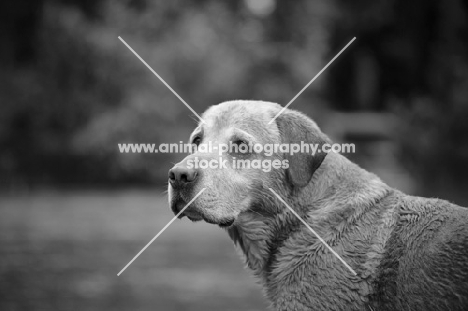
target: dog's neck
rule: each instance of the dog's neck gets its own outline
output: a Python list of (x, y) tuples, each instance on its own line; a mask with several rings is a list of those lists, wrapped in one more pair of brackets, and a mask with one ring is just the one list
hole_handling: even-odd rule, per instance
[[(304, 188), (295, 190), (303, 193), (280, 194), (287, 203), (305, 220), (312, 225), (318, 221), (323, 221), (332, 226), (337, 226), (349, 220), (341, 218), (333, 217), (339, 211), (354, 219), (364, 212), (365, 208), (371, 206), (388, 194), (389, 188), (376, 176), (362, 169), (341, 155), (329, 153), (321, 165), (314, 174), (309, 184)], [(247, 265), (252, 269), (255, 275), (266, 282), (275, 256), (285, 240), (296, 231), (301, 230), (302, 223), (278, 200), (274, 200), (270, 197), (266, 200), (271, 206), (263, 207), (273, 213), (248, 212), (240, 214), (236, 226), (228, 230), (229, 234), (235, 243), (240, 246), (245, 256)], [(334, 194), (341, 193), (341, 188), (347, 188), (347, 192), (353, 192), (353, 197), (342, 198)]]

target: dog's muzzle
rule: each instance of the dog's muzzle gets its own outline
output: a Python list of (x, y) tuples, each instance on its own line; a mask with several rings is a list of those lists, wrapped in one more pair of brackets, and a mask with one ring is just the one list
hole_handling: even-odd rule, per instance
[[(199, 175), (198, 169), (194, 168), (188, 168), (185, 164), (185, 160), (184, 162), (179, 163), (171, 169), (169, 170), (168, 175), (169, 182), (173, 190), (176, 197), (180, 198), (189, 197), (192, 193), (192, 189)], [(183, 208), (185, 204), (180, 204), (182, 202), (178, 202), (179, 204), (172, 204), (172, 211), (176, 214)]]

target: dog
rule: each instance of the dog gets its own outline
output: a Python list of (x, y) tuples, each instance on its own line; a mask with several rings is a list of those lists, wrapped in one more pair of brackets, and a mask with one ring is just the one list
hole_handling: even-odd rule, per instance
[[(197, 150), (170, 169), (168, 190), (171, 209), (176, 214), (201, 191), (205, 189), (180, 215), (194, 221), (202, 220), (223, 227), (243, 254), (247, 265), (259, 279), (273, 310), (468, 310), (468, 210), (443, 200), (410, 196), (391, 188), (374, 175), (354, 164), (341, 154), (330, 152), (273, 153), (229, 151), (219, 156), (219, 152)], [(271, 102), (238, 100), (225, 102), (211, 107), (203, 114), (202, 121), (191, 135), (190, 142), (199, 146), (209, 143), (214, 147), (230, 143), (234, 146), (253, 144), (298, 144), (302, 142), (323, 146), (332, 142), (309, 117), (297, 111), (285, 109), (274, 121), (270, 122), (283, 108), (279, 105)], [(269, 170), (238, 167), (233, 164), (236, 159), (277, 161), (279, 168)], [(288, 209), (289, 205), (352, 269), (353, 273)], [(227, 162), (224, 168), (206, 169), (197, 168), (193, 164), (196, 159), (209, 161), (220, 160)]]

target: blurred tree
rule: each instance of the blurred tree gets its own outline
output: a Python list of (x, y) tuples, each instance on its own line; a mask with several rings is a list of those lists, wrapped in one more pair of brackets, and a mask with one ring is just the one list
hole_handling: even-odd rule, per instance
[[(231, 99), (253, 98), (285, 103), (291, 99), (319, 68), (326, 49), (325, 27), (312, 31), (318, 25), (323, 25), (329, 18), (329, 13), (323, 7), (319, 13), (316, 9), (326, 5), (324, 1), (316, 1), (315, 6), (306, 1), (298, 1), (298, 7), (287, 10), (286, 1), (262, 1), (261, 7), (256, 1), (234, 2), (207, 1), (148, 2), (138, 1), (138, 5), (112, 2), (108, 2), (103, 8), (104, 23), (109, 31), (104, 35), (114, 42), (117, 35), (121, 35), (196, 111), (202, 112), (210, 105)], [(185, 141), (195, 123), (187, 117), (188, 111), (125, 47), (117, 46), (123, 60), (137, 72), (125, 86), (126, 94), (122, 105), (94, 117), (76, 136), (75, 143), (78, 150), (97, 151), (103, 156), (114, 158), (114, 173), (124, 176), (132, 171), (155, 181), (165, 181), (167, 171), (175, 160), (184, 155), (142, 155), (116, 154), (118, 142), (146, 142), (153, 143)], [(302, 101), (306, 103), (317, 98), (317, 88), (302, 94)], [(288, 26), (280, 30), (277, 22), (283, 18)]]
[[(8, 17), (2, 20), (2, 42), (7, 42), (0, 57), (0, 77), (1, 85), (0, 100), (2, 108), (0, 127), (0, 181), (5, 184), (44, 182), (57, 182), (89, 180), (85, 173), (95, 172), (91, 169), (81, 170), (89, 165), (88, 161), (93, 159), (77, 157), (70, 148), (70, 143), (75, 131), (86, 123), (90, 115), (96, 113), (101, 107), (115, 104), (121, 96), (121, 88), (118, 81), (109, 79), (101, 74), (111, 72), (113, 56), (103, 55), (88, 43), (84, 35), (84, 29), (88, 24), (86, 15), (75, 9), (67, 7), (58, 8), (54, 1), (46, 2), (37, 1), (32, 4), (21, 1), (16, 2), (6, 1), (7, 9), (0, 11)], [(99, 177), (99, 174), (94, 174), (93, 178)]]
[(0, 53), (0, 98), (2, 109), (0, 116), (0, 176), (6, 183), (18, 177), (32, 183), (40, 181), (55, 182), (164, 181), (169, 164), (179, 156), (118, 154), (117, 142), (171, 142), (184, 140), (195, 122), (187, 117), (188, 111), (116, 38), (120, 35), (199, 113), (208, 106), (227, 99), (246, 98), (269, 100), (285, 104), (320, 70), (330, 57), (355, 35), (358, 43), (346, 53), (346, 61), (337, 60), (295, 103), (295, 107), (320, 119), (321, 108), (325, 106), (324, 93), (336, 109), (348, 111), (395, 110), (401, 113), (400, 138), (402, 162), (424, 181), (428, 181), (427, 172), (434, 172), (444, 182), (449, 179), (461, 184), (468, 175), (461, 167), (466, 155), (465, 126), (467, 89), (467, 25), (466, 6), (459, 0), (376, 1), (362, 0), (352, 2), (316, 0), (312, 1), (260, 0), (228, 1), (203, 0), (149, 1), (144, 0), (106, 1), (45, 0), (32, 2), (7, 0), (1, 3), (0, 36), (6, 44)]
[(359, 45), (352, 50), (352, 58), (350, 62), (339, 63), (331, 69), (331, 86), (328, 90), (330, 97), (338, 109), (351, 111), (362, 110), (389, 110), (397, 113), (401, 122), (397, 131), (401, 161), (417, 178), (421, 193), (433, 196), (451, 189), (451, 197), (463, 195), (463, 189), (468, 182), (468, 169), (466, 165), (468, 140), (466, 120), (468, 113), (468, 15), (466, 2), (459, 0), (375, 1), (361, 0), (352, 2), (337, 1), (341, 13), (335, 27), (334, 45), (341, 44), (343, 37), (354, 35), (358, 36)]

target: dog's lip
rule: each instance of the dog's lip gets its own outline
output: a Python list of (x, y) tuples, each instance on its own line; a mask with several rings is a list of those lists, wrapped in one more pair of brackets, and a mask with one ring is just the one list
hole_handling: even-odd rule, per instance
[[(189, 218), (192, 221), (198, 221), (203, 220), (208, 223), (217, 225), (222, 228), (227, 228), (232, 226), (235, 222), (235, 218), (229, 218), (220, 220), (216, 220), (210, 217), (208, 217), (196, 209), (189, 206), (181, 213), (177, 215), (178, 219), (182, 219), (185, 217)], [(174, 203), (177, 210), (184, 208), (186, 204), (184, 200), (179, 200)]]
[(185, 217), (189, 218), (192, 221), (196, 221), (204, 219), (203, 218), (201, 214), (192, 208), (190, 207), (188, 207), (184, 212), (179, 215), (179, 219), (183, 219), (181, 218)]
[(204, 221), (207, 223), (217, 225), (222, 228), (227, 228), (231, 226), (232, 226), (235, 221), (235, 218), (231, 218), (222, 220), (220, 221), (212, 219), (205, 217), (202, 216)]
[(218, 223), (218, 226), (222, 228), (226, 228), (230, 227), (234, 224), (235, 220), (234, 218), (230, 218), (232, 219), (223, 220), (222, 222)]
[(201, 218), (199, 214), (190, 206), (188, 207), (181, 213), (180, 212), (186, 205), (187, 204), (184, 200), (180, 199), (173, 203), (174, 204), (172, 209), (175, 215), (177, 215), (178, 219), (183, 219), (181, 218), (187, 217), (191, 219), (197, 219)]
[(202, 218), (200, 214), (196, 212), (192, 211), (189, 211), (185, 210), (184, 212), (180, 214), (178, 218), (181, 219), (184, 217), (186, 217), (190, 219), (191, 220), (201, 220)]
[(178, 218), (181, 219), (185, 216), (185, 211), (179, 214), (178, 214), (182, 209), (185, 205), (186, 203), (182, 200), (179, 199), (173, 203), (172, 209), (175, 215), (178, 215)]

